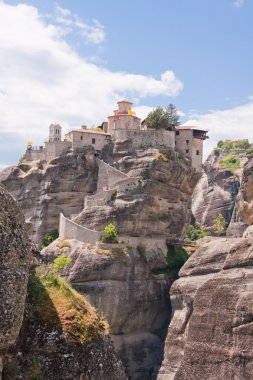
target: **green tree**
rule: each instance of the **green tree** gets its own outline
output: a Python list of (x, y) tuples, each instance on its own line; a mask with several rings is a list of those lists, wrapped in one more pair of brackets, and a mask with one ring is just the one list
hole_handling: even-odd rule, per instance
[(106, 243), (117, 243), (118, 241), (118, 236), (116, 227), (111, 223), (108, 226), (107, 225), (101, 235), (101, 242)]
[(149, 113), (145, 121), (146, 125), (148, 128), (157, 129), (174, 130), (177, 125), (178, 127), (179, 123), (179, 116), (176, 107), (171, 104), (169, 104), (169, 105), (165, 110), (161, 107), (159, 107)]
[(225, 219), (221, 213), (220, 212), (218, 216), (215, 220), (213, 225), (213, 229), (215, 233), (219, 236), (225, 232), (226, 228), (226, 223)]
[(168, 129), (174, 130), (175, 128), (175, 127), (179, 126), (179, 116), (178, 112), (176, 108), (173, 104), (169, 104), (166, 110), (167, 115), (168, 119)]

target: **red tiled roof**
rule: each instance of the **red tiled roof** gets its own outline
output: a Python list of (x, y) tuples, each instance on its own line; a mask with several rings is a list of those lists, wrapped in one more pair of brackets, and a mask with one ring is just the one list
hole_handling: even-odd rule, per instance
[(207, 132), (209, 130), (196, 126), (191, 126), (185, 125), (187, 126), (180, 126), (176, 127), (176, 130), (198, 130)]

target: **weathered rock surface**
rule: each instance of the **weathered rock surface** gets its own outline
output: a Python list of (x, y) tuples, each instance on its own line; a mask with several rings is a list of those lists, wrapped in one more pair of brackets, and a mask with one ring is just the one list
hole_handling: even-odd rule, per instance
[(94, 158), (94, 153), (93, 148), (83, 148), (79, 148), (51, 161), (47, 164), (36, 161), (28, 165), (22, 164), (16, 167), (11, 167), (4, 170), (0, 173), (0, 181), (14, 197), (17, 200), (25, 215), (26, 222), (30, 224), (30, 232), (35, 242), (40, 243), (47, 232), (58, 229), (60, 212), (63, 212), (65, 216), (69, 217), (79, 214), (83, 208), (84, 196), (88, 193), (96, 191), (97, 173), (97, 167)]
[(27, 232), (24, 226), (24, 218), (21, 211), (12, 197), (0, 186), (0, 379), (2, 371), (2, 363), (1, 354), (12, 346), (15, 342), (19, 333), (23, 319), (23, 314), (25, 305), (26, 291), (30, 264), (32, 260), (32, 245), (29, 240)]
[(236, 197), (240, 187), (240, 180), (230, 170), (223, 168), (219, 164), (221, 157), (212, 153), (208, 158), (204, 164), (204, 172), (205, 172), (197, 185), (193, 194), (192, 207), (192, 212), (196, 220), (209, 229), (213, 226), (214, 221), (221, 212), (225, 219), (228, 225), (231, 219)]
[[(19, 379), (28, 380), (35, 379), (60, 380), (127, 380), (122, 364), (116, 356), (110, 337), (102, 333), (98, 338), (94, 339), (91, 343), (84, 345), (73, 340), (66, 338), (59, 328), (55, 319), (57, 316), (51, 316), (55, 323), (44, 323), (39, 316), (30, 294), (28, 294), (26, 305), (23, 326), (19, 338), (15, 347), (4, 356), (4, 380), (10, 380)], [(47, 302), (44, 298), (44, 304), (51, 303), (49, 296)], [(47, 312), (45, 309), (45, 316)]]
[(83, 211), (75, 220), (76, 223), (95, 230), (101, 231), (109, 223), (114, 223), (119, 233), (125, 235), (147, 237), (161, 237), (171, 239), (180, 237), (184, 232), (190, 219), (191, 207), (191, 198), (192, 194), (200, 175), (192, 170), (189, 166), (189, 162), (170, 149), (162, 150), (163, 156), (159, 155), (158, 151), (153, 149), (132, 152), (131, 156), (118, 157), (116, 168), (126, 173), (131, 177), (140, 177), (141, 179), (138, 187), (124, 191), (118, 191), (114, 198), (105, 205), (93, 207)]
[(242, 220), (249, 225), (253, 224), (253, 158), (251, 158), (247, 163), (244, 168), (243, 173), (242, 185), (241, 194), (239, 201), (239, 213)]
[(200, 380), (204, 378), (208, 380), (252, 380), (253, 367), (253, 240), (244, 238), (237, 239), (227, 238), (219, 238), (213, 239), (205, 238), (200, 247), (190, 258), (180, 271), (180, 279), (175, 282), (171, 289), (171, 299), (173, 310), (173, 315), (165, 345), (165, 353), (163, 363), (158, 375), (158, 380)]
[(163, 328), (166, 329), (170, 315), (170, 305), (168, 296), (170, 281), (165, 275), (153, 275), (152, 269), (166, 267), (164, 252), (157, 250), (139, 250), (128, 248), (128, 252), (119, 248), (115, 250), (101, 249), (99, 245), (86, 244), (73, 240), (69, 240), (71, 248), (58, 249), (56, 241), (42, 251), (44, 260), (50, 261), (57, 255), (64, 254), (72, 258), (72, 262), (64, 272), (65, 278), (70, 282), (72, 286), (85, 295), (96, 309), (105, 315), (110, 325), (110, 332), (118, 355), (122, 360), (128, 375), (130, 379), (150, 380), (153, 368), (161, 362), (163, 347), (161, 336)]

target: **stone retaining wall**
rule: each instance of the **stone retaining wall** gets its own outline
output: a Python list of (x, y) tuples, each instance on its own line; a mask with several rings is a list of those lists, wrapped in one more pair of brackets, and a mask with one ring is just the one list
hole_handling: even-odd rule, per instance
[(98, 179), (97, 190), (98, 192), (104, 190), (104, 188), (111, 189), (115, 188), (115, 184), (119, 181), (126, 178), (130, 178), (127, 175), (116, 169), (112, 167), (103, 161), (98, 159), (96, 159), (99, 169), (99, 174)]
[(166, 147), (175, 148), (175, 131), (155, 130), (151, 129), (138, 131), (134, 130), (117, 129), (113, 131), (113, 135), (112, 137), (116, 140), (123, 140), (130, 139), (132, 142), (132, 148), (145, 148), (152, 147), (159, 148)]
[(101, 192), (97, 193), (93, 195), (88, 195), (85, 197), (84, 208), (92, 207), (97, 206), (102, 206), (106, 204), (111, 198), (112, 196), (116, 191), (116, 189), (108, 189), (110, 190), (105, 190)]
[(85, 243), (93, 243), (100, 240), (101, 232), (94, 231), (81, 226), (66, 218), (65, 218), (63, 214), (60, 214), (59, 233), (59, 238), (63, 240), (66, 239), (76, 239)]

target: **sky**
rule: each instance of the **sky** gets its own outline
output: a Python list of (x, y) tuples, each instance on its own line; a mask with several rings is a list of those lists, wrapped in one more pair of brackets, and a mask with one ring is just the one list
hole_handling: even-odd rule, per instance
[(34, 145), (42, 145), (48, 134), (49, 125), (56, 122), (62, 125), (64, 133), (83, 124), (93, 127), (100, 125), (114, 109), (118, 100), (126, 99), (134, 102), (133, 108), (142, 119), (154, 108), (159, 106), (166, 107), (170, 102), (178, 108), (182, 124), (195, 125), (209, 130), (209, 138), (205, 143), (205, 157), (220, 139), (248, 138), (253, 143), (253, 0), (129, 0), (125, 2), (118, 0), (57, 0), (26, 0), (22, 2), (14, 0), (0, 0), (0, 170), (6, 166), (16, 164), (26, 149), (27, 140), (31, 140)]

